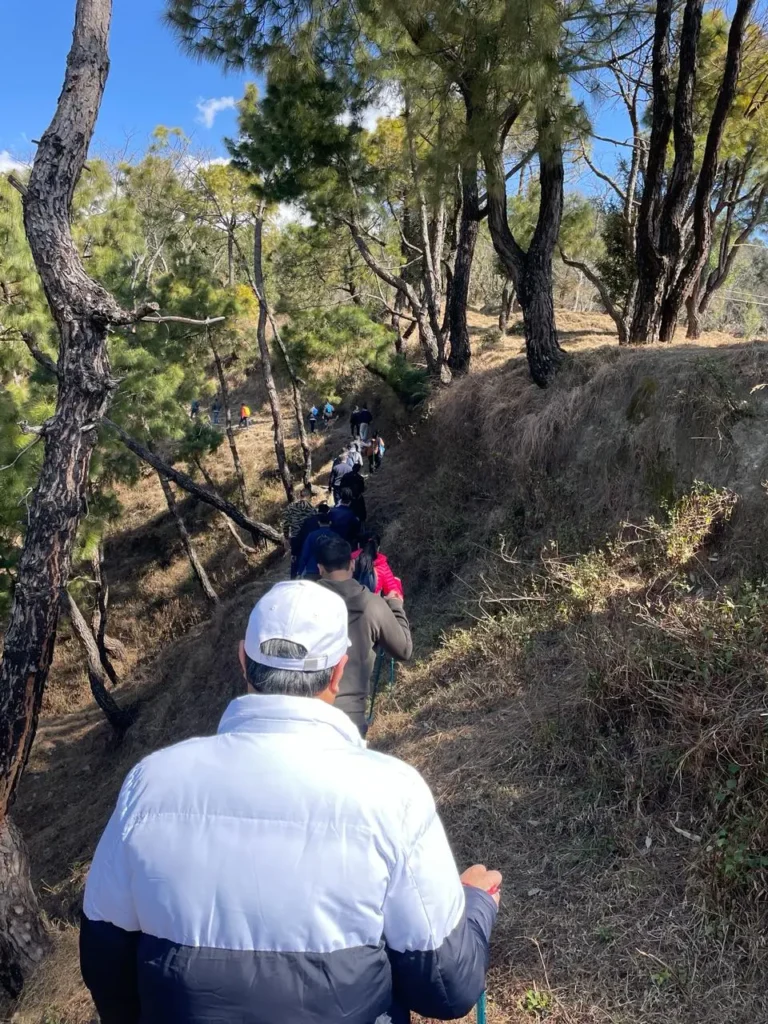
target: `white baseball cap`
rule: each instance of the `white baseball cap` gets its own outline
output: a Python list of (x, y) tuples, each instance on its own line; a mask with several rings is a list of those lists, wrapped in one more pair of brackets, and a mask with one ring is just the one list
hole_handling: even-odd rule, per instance
[[(340, 596), (314, 582), (307, 580), (295, 580), (277, 583), (262, 597), (252, 610), (247, 627), (244, 643), (245, 653), (254, 662), (271, 667), (299, 671), (314, 671), (335, 667), (346, 653), (351, 642), (348, 637), (348, 614), (346, 604)], [(303, 646), (308, 653), (302, 658), (281, 657), (264, 654), (261, 649), (263, 642), (277, 639), (286, 640)]]

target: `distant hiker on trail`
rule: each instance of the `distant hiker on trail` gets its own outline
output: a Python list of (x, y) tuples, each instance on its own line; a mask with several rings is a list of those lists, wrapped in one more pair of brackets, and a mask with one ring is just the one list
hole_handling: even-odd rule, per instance
[(386, 556), (380, 551), (380, 538), (373, 532), (361, 536), (359, 549), (353, 552), (352, 556), (355, 561), (354, 578), (363, 585), (375, 593), (395, 593), (403, 598), (403, 588), (402, 581), (393, 573)]
[(335, 504), (339, 504), (339, 494), (344, 477), (352, 471), (352, 466), (347, 460), (345, 452), (334, 462), (329, 479), (328, 492), (333, 494)]
[(362, 409), (359, 414), (359, 435), (362, 441), (367, 441), (373, 417), (366, 404), (364, 402)]
[(353, 567), (350, 544), (335, 535), (318, 539), (315, 549), (322, 585), (343, 598), (348, 608), (350, 642), (348, 671), (340, 694), (338, 706), (347, 713), (363, 734), (366, 729), (366, 704), (369, 696), (372, 670), (374, 665), (374, 647), (379, 646), (390, 656), (400, 660), (409, 660), (413, 651), (409, 624), (403, 608), (402, 596), (392, 593), (375, 595), (353, 578)]
[(323, 411), (323, 423), (326, 428), (331, 422), (335, 411), (334, 407), (328, 399), (324, 406)]
[(380, 467), (386, 448), (384, 441), (380, 434), (377, 431), (370, 440), (365, 450), (369, 463), (369, 469), (371, 473), (377, 472)]
[(308, 421), (309, 423), (310, 433), (314, 433), (316, 429), (317, 422), (319, 414), (319, 410), (317, 406), (313, 405), (309, 412)]
[(316, 518), (309, 520), (310, 526), (304, 540), (296, 568), (297, 576), (319, 579), (319, 570), (316, 555), (315, 544), (320, 536), (339, 536), (331, 527), (330, 511), (327, 505), (323, 505)]
[(361, 442), (355, 440), (346, 451), (346, 460), (353, 468), (356, 466), (363, 467), (363, 457), (361, 453)]
[(221, 409), (221, 405), (218, 399), (215, 399), (211, 407), (211, 411), (212, 423), (218, 426), (220, 417)]
[[(302, 496), (285, 508), (282, 514), (283, 536), (290, 542), (298, 537), (305, 522), (316, 514), (316, 510), (308, 499), (312, 492), (306, 486), (302, 491)], [(297, 574), (297, 566), (300, 550), (294, 553), (292, 547), (291, 554), (291, 579), (295, 578)]]
[(354, 438), (358, 437), (360, 432), (360, 409), (358, 405), (355, 405), (350, 417), (350, 424), (351, 436)]
[(348, 489), (352, 495), (352, 500), (350, 504), (350, 508), (363, 525), (367, 517), (366, 503), (364, 498), (365, 484), (365, 480), (361, 473), (361, 464), (357, 464), (353, 466), (353, 471), (345, 476), (343, 482), (344, 488)]
[(361, 521), (354, 513), (351, 508), (353, 497), (352, 490), (345, 485), (354, 476), (354, 471), (344, 478), (344, 484), (340, 491), (340, 501), (330, 512), (330, 523), (335, 532), (350, 544), (356, 544), (361, 530)]
[(240, 417), (239, 428), (247, 428), (249, 425), (249, 419), (251, 414), (251, 410), (247, 405), (243, 403), (240, 408)]
[(197, 419), (199, 415), (200, 411), (200, 402), (197, 398), (191, 401), (190, 412), (190, 419)]
[(465, 1016), (484, 991), (491, 931), (497, 915), (501, 874), (476, 864), (459, 876), (431, 791), (415, 769), (393, 757), (369, 750), (343, 711), (334, 706), (347, 677), (348, 612), (341, 597), (316, 583), (286, 580), (266, 592), (251, 613), (239, 652), (247, 693), (228, 704), (215, 735), (187, 740), (147, 756), (129, 773), (94, 856), (86, 885), (80, 940), (81, 970), (102, 1024), (289, 1024), (407, 1022), (410, 1009), (439, 1020)]

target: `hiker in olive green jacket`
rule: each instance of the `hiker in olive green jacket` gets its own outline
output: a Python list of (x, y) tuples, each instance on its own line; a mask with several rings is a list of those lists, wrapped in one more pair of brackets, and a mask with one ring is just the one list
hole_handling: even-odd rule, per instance
[(347, 607), (349, 619), (349, 658), (341, 684), (336, 706), (347, 713), (364, 736), (367, 728), (366, 713), (376, 646), (388, 655), (402, 661), (410, 659), (412, 652), (412, 642), (409, 623), (404, 611), (402, 596), (398, 593), (379, 595), (373, 593), (353, 578), (353, 564), (350, 545), (339, 536), (325, 536), (318, 539), (315, 552), (321, 578), (320, 584), (342, 597)]

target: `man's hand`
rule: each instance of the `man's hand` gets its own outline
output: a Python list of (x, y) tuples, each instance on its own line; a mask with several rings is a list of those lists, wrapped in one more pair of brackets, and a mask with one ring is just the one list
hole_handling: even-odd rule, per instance
[(403, 594), (395, 590), (393, 590), (383, 595), (386, 601), (391, 599), (401, 601), (399, 602), (404, 603), (404, 598)]
[(485, 865), (480, 864), (472, 866), (464, 871), (460, 878), (463, 885), (478, 888), (490, 894), (498, 906), (501, 898), (500, 889), (502, 882), (502, 876), (499, 871), (488, 870)]

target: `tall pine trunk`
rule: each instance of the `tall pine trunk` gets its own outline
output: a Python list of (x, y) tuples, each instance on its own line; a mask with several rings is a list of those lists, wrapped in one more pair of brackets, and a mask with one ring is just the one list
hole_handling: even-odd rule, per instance
[(245, 476), (236, 441), (232, 420), (229, 389), (219, 351), (210, 328), (206, 328), (210, 347), (213, 355), (221, 394), (221, 401), (225, 418), (225, 428), (239, 489), (242, 506), (245, 512), (249, 513), (249, 503)]
[(303, 483), (306, 490), (312, 494), (312, 452), (305, 424), (303, 401), (301, 386), (303, 382), (297, 374), (281, 336), (276, 322), (268, 306), (267, 308), (274, 338), (282, 357), (286, 370), (290, 376), (293, 403), (298, 435), (303, 456)]
[(177, 505), (170, 483), (161, 471), (157, 471), (157, 475), (164, 493), (169, 511), (174, 521), (190, 564), (198, 580), (207, 599), (214, 604), (218, 604), (218, 596), (212, 585), (205, 569), (200, 560)]
[(495, 249), (505, 269), (513, 280), (524, 323), (527, 357), (532, 379), (539, 387), (545, 387), (551, 382), (563, 359), (556, 328), (553, 293), (552, 258), (562, 220), (564, 176), (562, 149), (556, 139), (546, 140), (539, 158), (540, 202), (536, 227), (527, 252), (520, 247), (510, 230), (507, 213), (506, 186), (501, 144), (485, 154), (488, 188), (489, 227)]
[(30, 881), (26, 850), (7, 815), (31, 749), (54, 648), (62, 592), (67, 584), (78, 523), (85, 510), (90, 462), (99, 423), (117, 383), (111, 375), (106, 343), (109, 325), (131, 324), (143, 314), (123, 312), (111, 296), (86, 274), (70, 232), (71, 199), (83, 167), (101, 101), (109, 65), (107, 46), (112, 8), (111, 0), (77, 0), (75, 26), (63, 87), (52, 123), (41, 138), (26, 190), (22, 185), (25, 231), (59, 336), (58, 366), (46, 361), (58, 376), (56, 411), (42, 428), (45, 455), (31, 503), (0, 667), (0, 981), (11, 994), (19, 994), (25, 974), (42, 956), (47, 941)]
[(462, 167), (462, 205), (450, 297), (450, 347), (448, 361), (451, 369), (456, 375), (469, 372), (471, 357), (471, 348), (467, 316), (472, 264), (479, 230), (479, 203), (477, 179), (477, 159), (475, 155)]
[(273, 424), (274, 444), (277, 464), (280, 477), (283, 484), (288, 502), (293, 502), (293, 484), (286, 456), (284, 429), (278, 394), (273, 375), (271, 358), (266, 333), (268, 318), (263, 270), (263, 226), (264, 206), (262, 202), (254, 220), (254, 245), (253, 272), (259, 310), (257, 328), (257, 337), (259, 346), (262, 375), (267, 393)]

